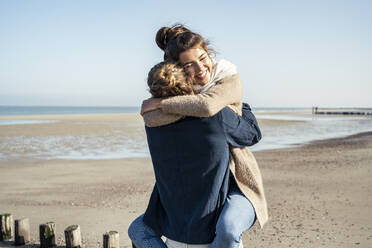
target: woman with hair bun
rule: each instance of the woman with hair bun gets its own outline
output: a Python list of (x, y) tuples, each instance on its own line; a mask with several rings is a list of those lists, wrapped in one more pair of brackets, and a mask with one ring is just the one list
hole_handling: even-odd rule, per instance
[[(172, 27), (163, 27), (157, 32), (156, 43), (164, 52), (164, 62), (157, 65), (149, 72), (148, 85), (154, 98), (144, 101), (141, 112), (144, 118), (147, 127), (161, 126), (176, 122), (185, 116), (204, 117), (213, 116), (227, 106), (231, 108), (237, 115), (242, 115), (242, 111), (251, 113), (249, 121), (258, 130), (256, 141), (251, 144), (257, 143), (261, 136), (257, 123), (247, 104), (242, 104), (242, 88), (239, 76), (234, 65), (224, 59), (217, 63), (210, 57), (214, 52), (209, 47), (209, 43), (200, 35), (191, 31), (182, 25), (176, 25)], [(201, 247), (238, 247), (241, 243), (241, 236), (243, 232), (251, 227), (257, 219), (262, 227), (268, 219), (266, 201), (263, 189), (261, 174), (252, 153), (245, 147), (235, 147), (230, 144), (230, 165), (229, 190), (215, 227), (215, 236), (212, 243)], [(151, 223), (149, 213), (134, 220), (129, 229), (129, 234), (134, 243), (139, 247), (166, 247), (160, 238), (164, 233), (157, 232), (157, 227)], [(183, 71), (185, 76), (177, 79), (178, 83), (184, 81), (189, 86), (176, 93), (169, 91), (174, 85), (169, 78), (163, 78), (161, 85), (154, 75), (159, 75), (160, 68), (165, 68), (164, 64), (177, 66), (174, 75), (180, 75)], [(168, 238), (167, 243), (168, 247), (185, 247), (184, 241), (172, 240)], [(162, 84), (164, 94), (159, 93)], [(168, 77), (172, 70), (168, 70)], [(155, 185), (153, 194), (157, 190)]]

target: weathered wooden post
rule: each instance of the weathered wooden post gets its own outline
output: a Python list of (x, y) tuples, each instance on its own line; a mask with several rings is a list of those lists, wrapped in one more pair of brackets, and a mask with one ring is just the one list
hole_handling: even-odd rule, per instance
[(56, 246), (55, 240), (56, 224), (53, 222), (47, 222), (47, 223), (39, 225), (40, 246), (42, 248), (48, 248)]
[(103, 235), (103, 248), (120, 248), (119, 243), (119, 233), (116, 231), (109, 231)]
[(3, 214), (0, 214), (0, 241), (8, 241), (12, 239), (12, 234), (13, 218), (11, 214), (7, 213)]
[(79, 225), (72, 225), (68, 227), (67, 227), (64, 232), (65, 232), (66, 248), (80, 248), (82, 245), (81, 234)]
[(27, 218), (23, 218), (21, 219), (15, 220), (15, 240), (14, 244), (17, 246), (20, 245), (24, 245), (30, 243), (30, 230), (29, 219)]

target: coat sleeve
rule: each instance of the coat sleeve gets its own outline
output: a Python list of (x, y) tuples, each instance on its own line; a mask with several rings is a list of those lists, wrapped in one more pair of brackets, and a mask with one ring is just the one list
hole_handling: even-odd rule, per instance
[(161, 109), (166, 113), (183, 115), (187, 116), (202, 117), (209, 117), (214, 115), (227, 105), (243, 101), (242, 100), (242, 85), (239, 74), (234, 74), (234, 75), (221, 79), (217, 84), (210, 89), (204, 93), (194, 95), (190, 95), (176, 96), (165, 99), (161, 102)]
[(227, 139), (228, 143), (235, 147), (251, 146), (259, 142), (262, 136), (256, 119), (251, 110), (250, 106), (243, 102), (242, 116), (237, 115), (233, 111), (228, 108), (224, 108), (220, 113), (221, 122)]

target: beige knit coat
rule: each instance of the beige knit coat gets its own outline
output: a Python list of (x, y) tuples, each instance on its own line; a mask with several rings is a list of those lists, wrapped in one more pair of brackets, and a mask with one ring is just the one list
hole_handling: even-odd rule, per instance
[[(143, 117), (146, 126), (152, 127), (166, 125), (177, 121), (185, 116), (204, 117), (212, 116), (217, 113), (223, 108), (227, 106), (234, 110), (237, 114), (241, 115), (242, 111), (242, 85), (239, 74), (235, 74), (221, 80), (214, 86), (206, 92), (196, 95), (178, 96), (172, 97), (162, 100), (161, 105), (161, 109), (145, 113)], [(268, 215), (267, 204), (264, 192), (262, 177), (257, 162), (253, 155), (247, 147), (241, 148), (230, 146), (230, 169), (236, 181), (238, 186), (242, 192), (251, 202), (255, 209), (257, 220), (262, 228), (268, 220)]]

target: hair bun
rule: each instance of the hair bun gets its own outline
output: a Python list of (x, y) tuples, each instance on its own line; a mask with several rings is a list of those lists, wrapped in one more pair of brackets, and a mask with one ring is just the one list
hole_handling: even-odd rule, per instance
[(183, 33), (186, 32), (191, 32), (191, 31), (181, 24), (176, 24), (171, 27), (163, 27), (158, 30), (155, 40), (158, 47), (164, 51), (166, 50), (168, 42), (173, 39), (175, 39), (178, 35)]
[(168, 97), (172, 96), (193, 94), (193, 90), (191, 80), (188, 79), (182, 67), (178, 66), (176, 63), (168, 62), (162, 62), (155, 65), (150, 71), (148, 75), (147, 83), (149, 87), (150, 92), (153, 97)]
[(168, 27), (163, 27), (159, 29), (156, 35), (155, 42), (156, 40), (156, 43), (161, 50), (165, 51), (168, 41), (167, 36), (168, 36), (167, 34), (170, 28)]

